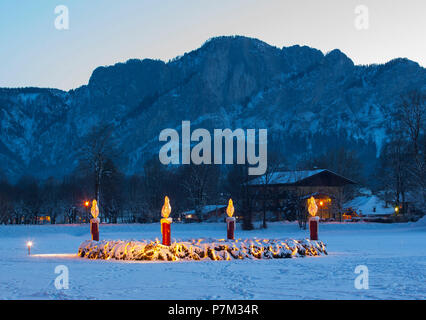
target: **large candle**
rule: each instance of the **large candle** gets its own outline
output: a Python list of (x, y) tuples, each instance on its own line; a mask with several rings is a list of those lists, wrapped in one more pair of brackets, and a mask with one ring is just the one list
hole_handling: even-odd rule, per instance
[(90, 228), (92, 239), (92, 240), (96, 241), (99, 241), (99, 221), (98, 217), (99, 213), (99, 210), (96, 199), (95, 201), (94, 199), (92, 203), (91, 213), (93, 218), (90, 221)]
[(169, 199), (166, 195), (164, 204), (161, 211), (162, 217), (163, 217), (160, 222), (161, 222), (162, 242), (163, 245), (170, 246), (171, 244), (171, 228), (172, 218), (169, 218), (170, 212), (171, 212), (171, 208), (169, 200)]
[(97, 241), (99, 241), (99, 219), (91, 219), (90, 222), (90, 228), (92, 239), (92, 240)]
[(316, 214), (318, 210), (318, 205), (317, 207), (315, 199), (316, 198), (312, 197), (308, 199), (308, 210), (311, 216), (309, 220), (310, 240), (318, 240), (319, 219), (319, 218)]
[(227, 239), (229, 240), (233, 240), (234, 238), (235, 225), (236, 221), (235, 217), (232, 217), (232, 216), (234, 212), (233, 202), (232, 199), (230, 199), (228, 204), (227, 211), (226, 209), (228, 217), (226, 218), (227, 228)]
[(309, 221), (310, 239), (311, 240), (318, 240), (319, 219), (319, 218), (320, 217), (316, 216), (314, 217), (310, 217)]
[(171, 228), (172, 218), (166, 218), (168, 219), (163, 218), (162, 220), (161, 218), (161, 224), (162, 240), (162, 244), (168, 246), (172, 245), (171, 244)]

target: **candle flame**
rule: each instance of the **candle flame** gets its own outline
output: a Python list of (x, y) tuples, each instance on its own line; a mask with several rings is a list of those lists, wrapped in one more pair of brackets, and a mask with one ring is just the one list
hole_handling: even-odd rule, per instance
[(315, 198), (312, 195), (311, 198), (308, 199), (308, 210), (311, 216), (315, 216), (318, 210), (318, 208), (316, 204)]
[(228, 216), (231, 217), (232, 217), (234, 212), (234, 208), (232, 199), (229, 199), (228, 207), (227, 207), (226, 211)]
[(28, 241), (27, 244), (28, 247), (31, 247), (33, 245), (32, 241)]
[(94, 219), (96, 219), (98, 217), (99, 213), (99, 209), (97, 203), (96, 199), (95, 201), (94, 199), (92, 203), (91, 213)]
[(161, 213), (162, 217), (166, 219), (169, 217), (171, 210), (170, 201), (169, 203), (169, 199), (166, 195), (165, 198), (164, 204), (162, 208)]

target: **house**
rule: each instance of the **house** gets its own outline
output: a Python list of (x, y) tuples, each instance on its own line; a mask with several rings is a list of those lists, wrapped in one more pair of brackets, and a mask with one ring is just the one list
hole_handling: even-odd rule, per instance
[(39, 216), (35, 219), (37, 219), (37, 224), (49, 224), (51, 223), (51, 219), (49, 215), (41, 215), (43, 216)]
[(264, 175), (254, 179), (249, 182), (249, 186), (256, 197), (255, 211), (260, 212), (265, 204), (269, 212), (272, 211), (277, 215), (285, 212), (288, 207), (289, 198), (293, 199), (301, 210), (307, 210), (307, 199), (314, 196), (318, 209), (318, 216), (323, 219), (341, 219), (343, 212), (343, 189), (345, 186), (355, 184), (355, 182), (338, 174), (326, 169), (318, 169), (314, 170), (290, 171), (282, 171)]
[(183, 213), (184, 222), (198, 222), (205, 221), (216, 222), (224, 220), (226, 215), (226, 211), (227, 205), (207, 205), (202, 207), (198, 214), (195, 209), (193, 210), (187, 211)]
[(346, 210), (356, 212), (359, 217), (363, 220), (368, 220), (371, 218), (387, 218), (395, 214), (395, 204), (392, 202), (390, 203), (382, 199), (378, 196), (373, 194), (369, 189), (363, 188), (358, 191), (359, 195), (344, 204)]
[(394, 214), (395, 210), (394, 206), (388, 205), (387, 206), (386, 202), (380, 199), (376, 195), (372, 195), (367, 197), (365, 196), (361, 196), (357, 197), (350, 201), (344, 204), (346, 207), (351, 208), (356, 212), (357, 212), (359, 216), (364, 217), (388, 217)]

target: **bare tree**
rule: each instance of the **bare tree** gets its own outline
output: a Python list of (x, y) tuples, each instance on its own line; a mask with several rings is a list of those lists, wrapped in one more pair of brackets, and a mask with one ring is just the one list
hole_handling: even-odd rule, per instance
[(5, 177), (0, 177), (0, 224), (7, 224), (12, 222), (14, 210), (13, 205), (13, 187), (6, 181)]
[(228, 173), (225, 186), (227, 192), (234, 200), (234, 205), (236, 206), (237, 212), (241, 212), (243, 217), (243, 221), (242, 228), (245, 230), (250, 230), (254, 229), (253, 222), (253, 214), (256, 200), (258, 196), (258, 190), (255, 188), (251, 188), (249, 182), (255, 177), (248, 175), (248, 163), (243, 165), (233, 165)]
[(418, 91), (413, 91), (401, 97), (401, 103), (399, 109), (399, 114), (403, 123), (406, 128), (407, 134), (411, 143), (413, 153), (415, 157), (416, 161), (420, 161), (420, 137), (422, 132), (424, 132), (424, 128), (426, 116), (426, 94), (422, 93)]
[(127, 180), (127, 182), (124, 187), (126, 191), (126, 200), (124, 204), (125, 210), (127, 210), (130, 215), (130, 222), (142, 221), (143, 217), (144, 209), (146, 206), (143, 195), (143, 177), (136, 175), (131, 175)]
[(118, 217), (122, 215), (123, 209), (123, 204), (124, 200), (123, 195), (124, 175), (117, 169), (112, 161), (108, 159), (105, 165), (105, 171), (110, 172), (107, 176), (103, 178), (102, 193), (102, 200), (105, 217), (109, 219), (107, 220), (112, 223), (118, 223)]
[(393, 129), (389, 143), (384, 146), (381, 157), (381, 164), (380, 177), (383, 185), (386, 190), (393, 190), (394, 195), (393, 197), (396, 204), (404, 203), (407, 189), (407, 164), (406, 143), (403, 134), (403, 130), (401, 126), (401, 122), (396, 121), (393, 126)]
[(274, 190), (270, 187), (279, 171), (283, 169), (284, 164), (284, 160), (283, 156), (279, 153), (275, 152), (270, 152), (268, 155), (268, 164), (267, 169), (264, 175), (260, 177), (259, 196), (262, 208), (262, 212), (263, 220), (262, 227), (266, 229), (267, 227), (266, 219), (266, 215), (268, 207), (268, 202), (273, 201), (274, 195)]
[(0, 194), (0, 224), (8, 224), (12, 220), (13, 208), (12, 203), (5, 194)]
[(181, 186), (186, 191), (185, 194), (198, 217), (205, 219), (202, 215), (202, 208), (208, 203), (206, 202), (212, 199), (217, 199), (212, 194), (217, 191), (218, 177), (219, 172), (218, 167), (214, 165), (201, 164), (199, 165), (191, 164), (184, 167), (181, 177)]
[(111, 173), (107, 165), (108, 160), (117, 158), (117, 153), (114, 149), (113, 132), (113, 127), (110, 125), (101, 125), (99, 126), (94, 126), (86, 136), (84, 137), (81, 149), (79, 153), (80, 159), (80, 167), (87, 170), (93, 177), (94, 181), (94, 186), (95, 198), (101, 208), (102, 206), (100, 199), (101, 187), (103, 178)]
[(23, 176), (18, 182), (16, 186), (17, 200), (20, 204), (17, 208), (22, 216), (24, 216), (24, 223), (38, 223), (38, 218), (40, 214), (41, 204), (40, 190), (38, 182), (34, 177), (28, 176)]
[[(144, 220), (153, 221), (157, 221), (160, 217), (160, 210), (164, 202), (164, 198), (167, 194), (167, 187), (170, 183), (170, 177), (171, 173), (159, 162), (158, 158), (154, 158), (147, 161), (144, 165), (143, 172), (143, 189), (144, 197), (147, 208), (145, 214)], [(170, 198), (174, 201), (173, 197)]]
[(422, 207), (426, 202), (426, 166), (425, 155), (426, 151), (425, 134), (426, 106), (426, 94), (417, 90), (415, 90), (401, 97), (401, 103), (398, 110), (397, 120), (399, 120), (403, 126), (403, 129), (409, 143), (409, 150), (407, 150), (408, 157), (407, 168), (407, 172), (411, 183), (416, 190), (416, 193), (422, 195)]
[(50, 218), (51, 224), (55, 224), (60, 209), (58, 203), (59, 205), (59, 184), (53, 177), (49, 177), (46, 181), (43, 186), (42, 185), (40, 189), (41, 208), (43, 212), (47, 214)]
[(298, 197), (297, 193), (291, 193), (289, 199), (291, 204), (295, 206), (295, 211), (296, 213), (299, 226), (301, 229), (306, 230), (307, 226), (308, 216), (308, 211), (306, 207), (306, 201), (301, 201), (303, 200)]

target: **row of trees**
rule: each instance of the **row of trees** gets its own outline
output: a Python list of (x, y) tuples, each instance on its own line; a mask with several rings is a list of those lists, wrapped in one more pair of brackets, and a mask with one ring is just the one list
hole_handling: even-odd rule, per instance
[[(41, 182), (32, 177), (24, 177), (13, 185), (4, 180), (0, 182), (0, 223), (37, 223), (41, 216), (50, 216), (50, 223), (76, 223), (86, 221), (90, 218), (90, 207), (85, 207), (85, 202), (95, 198), (99, 200), (102, 221), (114, 223), (119, 222), (151, 222), (160, 220), (160, 210), (163, 204), (165, 195), (169, 195), (174, 214), (193, 209), (201, 217), (203, 206), (210, 204), (226, 204), (229, 198), (233, 198), (238, 213), (244, 213), (244, 227), (248, 229), (253, 228), (252, 220), (256, 202), (262, 204), (263, 227), (266, 227), (266, 202), (271, 196), (262, 192), (254, 194), (247, 184), (253, 177), (248, 175), (248, 165), (230, 165), (226, 166), (210, 165), (191, 165), (168, 167), (164, 166), (155, 158), (146, 162), (140, 175), (125, 176), (108, 156), (98, 156), (99, 161), (83, 161), (73, 173), (59, 180), (51, 178)], [(270, 156), (266, 178), (279, 170), (286, 170), (287, 166), (280, 155)], [(293, 220), (298, 216), (291, 210), (282, 213), (286, 219)], [(271, 183), (267, 178), (266, 183)]]
[[(158, 221), (165, 194), (170, 197), (174, 213), (195, 209), (196, 213), (200, 216), (202, 207), (208, 204), (225, 204), (231, 196), (237, 207), (237, 212), (243, 213), (243, 226), (247, 229), (253, 228), (252, 221), (256, 203), (261, 205), (263, 227), (267, 227), (267, 202), (272, 196), (266, 193), (269, 188), (264, 188), (255, 195), (247, 184), (253, 177), (248, 175), (248, 165), (202, 165), (164, 166), (155, 158), (147, 161), (139, 175), (126, 176), (117, 167), (117, 163), (122, 163), (119, 151), (114, 148), (115, 144), (111, 126), (96, 126), (86, 136), (79, 154), (80, 164), (73, 173), (59, 180), (51, 178), (41, 182), (32, 177), (24, 177), (14, 185), (0, 178), (0, 223), (37, 223), (40, 216), (49, 216), (51, 223), (64, 222), (73, 223), (88, 220), (90, 208), (84, 206), (85, 201), (96, 198), (100, 204), (101, 218), (104, 222), (145, 222)], [(426, 141), (424, 132), (425, 118), (425, 96), (416, 91), (403, 97), (389, 124), (390, 140), (383, 148), (377, 175), (373, 180), (378, 182), (375, 186), (376, 190), (391, 196), (391, 201), (404, 204), (409, 196), (414, 199), (418, 207), (425, 205), (425, 169)], [(344, 147), (330, 150), (321, 155), (306, 159), (296, 165), (287, 163), (283, 154), (273, 148), (274, 144), (269, 143), (273, 147), (268, 150), (268, 167), (264, 179), (264, 184), (269, 185), (275, 172), (283, 170), (299, 169), (326, 168), (361, 183), (364, 181), (362, 163), (355, 152)], [(301, 211), (293, 196), (285, 195), (287, 201), (281, 214), (288, 220), (300, 219)], [(344, 191), (342, 203), (351, 198), (355, 191), (352, 186)]]

